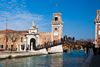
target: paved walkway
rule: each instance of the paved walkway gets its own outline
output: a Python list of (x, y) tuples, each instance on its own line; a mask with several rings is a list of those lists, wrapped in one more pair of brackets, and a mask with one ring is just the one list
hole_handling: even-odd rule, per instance
[(91, 61), (89, 67), (100, 67), (100, 54), (98, 54), (95, 56), (94, 54)]
[(93, 56), (93, 51), (94, 50), (90, 49), (90, 55), (86, 60), (81, 67), (89, 67), (90, 64)]
[(38, 52), (34, 51), (36, 52), (23, 52), (19, 51), (21, 52), (14, 51), (10, 52), (11, 51), (3, 51), (5, 52), (0, 52), (0, 59), (12, 58), (21, 57), (31, 56), (38, 55), (45, 55), (49, 53)]
[(93, 51), (94, 50), (90, 49), (90, 55), (81, 67), (100, 67), (100, 54), (96, 54), (96, 57), (93, 53)]

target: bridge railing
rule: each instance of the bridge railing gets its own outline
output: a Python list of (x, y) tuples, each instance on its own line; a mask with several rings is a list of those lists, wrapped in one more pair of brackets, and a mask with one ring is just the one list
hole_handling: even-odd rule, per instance
[(46, 42), (42, 45), (36, 45), (38, 46), (34, 49), (37, 50), (45, 48), (48, 48), (59, 45), (69, 42), (69, 43), (73, 43), (75, 38), (69, 38), (71, 37), (67, 38), (67, 36), (63, 36), (65, 37), (63, 38), (49, 42)]
[(85, 43), (81, 43), (73, 41), (75, 40), (74, 36), (73, 38), (69, 37), (67, 39), (67, 36), (63, 36), (65, 37), (57, 40), (52, 41), (48, 42), (50, 41), (43, 43), (45, 44), (39, 45), (38, 45), (33, 49), (36, 50), (43, 49), (44, 48), (48, 48), (59, 45), (68, 43), (74, 45), (75, 45), (87, 46), (87, 44)]
[(49, 48), (55, 46), (60, 45), (64, 43), (64, 41), (61, 37), (61, 39), (52, 41), (50, 42), (46, 42), (42, 45), (37, 45), (36, 49), (35, 50), (43, 49), (44, 48)]

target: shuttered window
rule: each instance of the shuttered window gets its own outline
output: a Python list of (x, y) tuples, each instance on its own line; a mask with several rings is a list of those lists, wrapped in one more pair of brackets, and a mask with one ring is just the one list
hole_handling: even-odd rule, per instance
[(20, 41), (21, 42), (23, 42), (23, 38), (21, 36)]
[(3, 45), (0, 45), (0, 48), (3, 48)]

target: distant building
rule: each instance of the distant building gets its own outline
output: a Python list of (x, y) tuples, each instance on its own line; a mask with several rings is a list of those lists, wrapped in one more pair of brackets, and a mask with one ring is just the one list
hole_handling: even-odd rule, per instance
[[(21, 50), (26, 50), (24, 49), (25, 47), (26, 42), (26, 38), (25, 34), (29, 31), (19, 31), (11, 30), (7, 29), (7, 50), (18, 50), (16, 51), (23, 49)], [(0, 31), (0, 49), (6, 49), (6, 30), (2, 30), (4, 31)], [(21, 47), (20, 48), (20, 46), (21, 46)]]
[(97, 10), (97, 17), (94, 22), (95, 24), (95, 47), (100, 47), (100, 10)]
[[(63, 27), (63, 23), (61, 19), (61, 15), (62, 17), (61, 13), (53, 13), (53, 21), (51, 21), (52, 29), (52, 31), (50, 32), (42, 32), (38, 33), (38, 29), (34, 23), (35, 22), (32, 22), (32, 26), (30, 28), (29, 26), (29, 31), (21, 31), (7, 30), (8, 31), (7, 35), (8, 39), (7, 45), (9, 46), (6, 48), (11, 50), (12, 49), (20, 51), (25, 50), (27, 48), (32, 51), (35, 47), (36, 48), (37, 45), (41, 45), (45, 43), (45, 42), (49, 42), (63, 38), (62, 37)], [(4, 31), (0, 31), (0, 49), (5, 49), (6, 41), (6, 33), (5, 35), (6, 31), (5, 29)], [(18, 39), (14, 41), (16, 42), (11, 41), (17, 38)], [(11, 34), (9, 34), (10, 31)], [(14, 36), (15, 34), (15, 38)]]

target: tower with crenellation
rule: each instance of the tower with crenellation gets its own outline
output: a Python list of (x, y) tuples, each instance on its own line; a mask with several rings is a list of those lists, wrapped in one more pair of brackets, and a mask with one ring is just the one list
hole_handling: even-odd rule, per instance
[(95, 47), (100, 47), (100, 10), (97, 10), (97, 17), (94, 22), (95, 24)]
[(53, 21), (51, 21), (52, 31), (50, 32), (40, 32), (39, 35), (39, 42), (40, 44), (44, 44), (46, 42), (50, 42), (56, 40), (58, 40), (62, 38), (63, 27), (63, 23), (61, 19), (62, 16), (61, 13), (53, 13)]
[(61, 13), (53, 13), (53, 21), (51, 21), (52, 27), (52, 35), (51, 36), (52, 40), (51, 38), (52, 41), (57, 40), (62, 38), (63, 25), (63, 23), (61, 19), (62, 15)]

